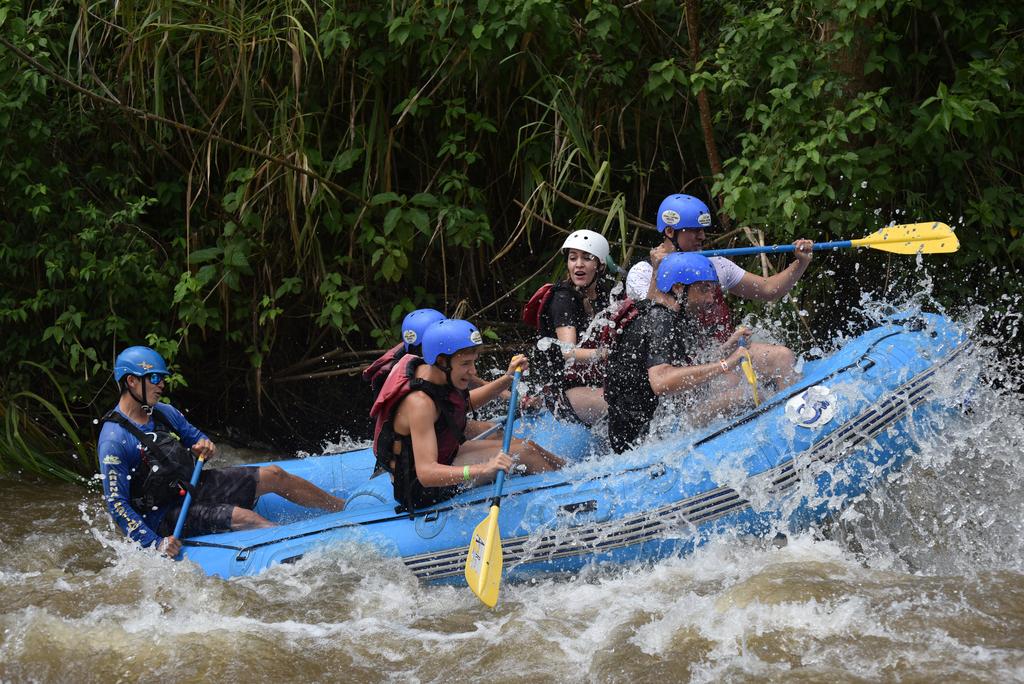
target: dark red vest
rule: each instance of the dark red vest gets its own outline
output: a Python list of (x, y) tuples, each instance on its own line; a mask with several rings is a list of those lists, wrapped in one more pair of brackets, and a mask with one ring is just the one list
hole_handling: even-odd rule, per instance
[(405, 354), (404, 343), (399, 343), (387, 351), (364, 370), (361, 375), (362, 379), (370, 384), (374, 400), (378, 395), (391, 370)]
[(373, 447), (378, 464), (391, 472), (390, 462), (401, 457), (393, 453), (393, 441), (384, 444), (380, 437), (385, 433), (392, 435), (391, 440), (409, 439), (408, 435), (399, 435), (393, 431), (394, 414), (402, 400), (414, 391), (423, 391), (432, 399), (437, 407), (439, 416), (435, 423), (435, 433), (437, 440), (438, 462), (450, 466), (463, 440), (467, 423), (468, 393), (447, 385), (438, 385), (414, 376), (417, 368), (426, 362), (420, 357), (406, 354), (394, 365), (371, 409), (370, 416), (375, 419)]
[(726, 302), (721, 287), (716, 290), (714, 306), (709, 311), (701, 312), (698, 318), (699, 322), (704, 328), (706, 332), (720, 342), (724, 342), (733, 333), (731, 310)]

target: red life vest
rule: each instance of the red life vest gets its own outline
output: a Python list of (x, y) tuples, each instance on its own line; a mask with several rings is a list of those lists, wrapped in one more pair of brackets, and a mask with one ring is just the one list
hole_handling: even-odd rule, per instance
[(533, 328), (539, 329), (540, 325), (540, 317), (542, 312), (547, 306), (554, 292), (554, 285), (550, 283), (546, 283), (535, 292), (524, 306), (521, 314), (523, 322)]
[(721, 287), (715, 290), (715, 301), (713, 307), (707, 311), (701, 311), (698, 317), (698, 321), (704, 328), (706, 332), (720, 342), (726, 341), (733, 331), (731, 311), (725, 300)]
[[(465, 439), (464, 435), (467, 423), (468, 393), (447, 385), (438, 385), (416, 377), (414, 372), (426, 362), (420, 357), (407, 354), (400, 359), (392, 370), (371, 409), (370, 416), (375, 419), (373, 447), (378, 467), (386, 470), (394, 476), (395, 497), (411, 512), (412, 508), (408, 503), (410, 487), (415, 475), (415, 468), (410, 435), (397, 434), (394, 430), (394, 415), (403, 399), (413, 392), (422, 390), (433, 400), (438, 410), (439, 415), (434, 425), (437, 442), (438, 462), (444, 465), (451, 465), (461, 444)], [(396, 441), (402, 444), (401, 453), (395, 454), (392, 447)]]
[(364, 370), (361, 375), (362, 379), (370, 384), (374, 399), (378, 396), (391, 370), (405, 354), (405, 350), (404, 343), (399, 343), (387, 351)]
[(597, 346), (610, 348), (617, 338), (640, 313), (634, 300), (627, 296), (619, 304), (615, 312), (611, 315), (609, 323), (601, 328), (597, 335)]

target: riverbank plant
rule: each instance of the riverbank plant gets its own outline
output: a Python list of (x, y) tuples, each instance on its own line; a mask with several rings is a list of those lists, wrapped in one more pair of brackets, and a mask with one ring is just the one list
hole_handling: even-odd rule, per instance
[[(856, 238), (886, 223), (941, 219), (957, 227), (964, 249), (939, 264), (934, 295), (942, 301), (995, 300), (1013, 288), (1024, 244), (1022, 11), (1015, 3), (854, 0), (559, 2), (544, 0), (374, 3), (270, 0), (252, 2), (0, 0), (0, 309), (3, 404), (20, 425), (60, 425), (49, 407), (69, 416), (99, 416), (109, 398), (104, 391), (116, 350), (145, 340), (156, 344), (194, 385), (180, 390), (201, 419), (269, 436), (313, 431), (349, 409), (333, 375), (300, 387), (292, 367), (350, 374), (359, 350), (391, 345), (403, 314), (421, 305), (469, 316), (513, 342), (518, 304), (556, 271), (550, 256), (566, 231), (587, 226), (612, 238), (617, 261), (628, 262), (653, 245), (653, 212), (662, 196), (682, 190), (711, 200), (729, 242)], [(862, 289), (881, 292), (912, 264), (862, 257), (856, 272), (837, 257), (806, 279), (777, 316), (806, 321), (808, 330), (833, 324), (835, 301), (856, 302)], [(20, 361), (31, 361), (53, 375), (53, 388)], [(754, 260), (744, 265), (758, 271), (782, 265)]]

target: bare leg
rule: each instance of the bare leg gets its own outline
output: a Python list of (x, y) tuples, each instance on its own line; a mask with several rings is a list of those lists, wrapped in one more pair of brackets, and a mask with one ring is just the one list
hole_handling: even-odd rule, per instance
[(785, 346), (760, 343), (754, 343), (749, 346), (754, 368), (758, 375), (772, 381), (777, 390), (795, 383), (799, 377), (795, 370), (795, 354)]
[(276, 525), (253, 511), (239, 506), (235, 506), (232, 511), (231, 522), (231, 530), (242, 530), (260, 528), (274, 527)]
[(577, 416), (587, 424), (591, 425), (607, 413), (608, 406), (604, 398), (603, 388), (597, 387), (575, 387), (565, 391), (565, 394)]
[(303, 507), (320, 509), (333, 512), (343, 510), (345, 506), (345, 501), (328, 493), (304, 479), (290, 474), (278, 466), (264, 466), (260, 468), (257, 496), (267, 493), (275, 493)]
[(559, 469), (565, 466), (566, 461), (541, 447), (532, 441), (513, 438), (511, 448), (512, 455), (527, 467), (527, 473), (545, 472)]

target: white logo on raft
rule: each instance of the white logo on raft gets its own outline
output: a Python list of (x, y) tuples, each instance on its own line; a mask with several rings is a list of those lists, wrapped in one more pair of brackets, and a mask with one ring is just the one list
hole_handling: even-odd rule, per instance
[(706, 212), (702, 213), (698, 216), (698, 224), (702, 227), (711, 227), (712, 223), (711, 215)]
[(474, 330), (470, 335), (470, 341), (475, 344), (479, 345), (483, 343), (481, 335), (479, 331)]
[(679, 213), (673, 210), (666, 210), (662, 212), (661, 218), (663, 222), (668, 226), (673, 226), (677, 225), (680, 221), (680, 217)]
[(785, 415), (791, 422), (800, 427), (811, 429), (820, 427), (828, 423), (835, 417), (838, 400), (835, 394), (826, 386), (820, 385), (809, 388), (800, 394), (789, 399), (785, 407)]

